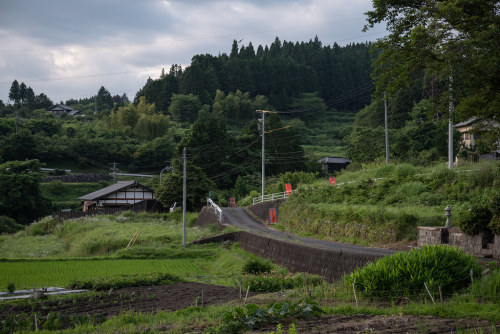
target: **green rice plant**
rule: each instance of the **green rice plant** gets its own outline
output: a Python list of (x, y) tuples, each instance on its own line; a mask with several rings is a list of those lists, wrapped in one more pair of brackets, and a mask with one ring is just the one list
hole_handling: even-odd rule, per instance
[(414, 297), (426, 291), (425, 284), (430, 292), (436, 295), (440, 286), (443, 294), (451, 294), (470, 285), (472, 271), (472, 279), (479, 279), (482, 274), (482, 269), (477, 259), (456, 247), (442, 246), (426, 246), (407, 252), (400, 252), (383, 258), (358, 269), (351, 274), (345, 277), (345, 283), (349, 286), (354, 285), (357, 291), (369, 297), (379, 297), (387, 299), (395, 299), (403, 297)]
[(482, 279), (474, 281), (474, 282), (471, 286), (470, 294), (477, 300), (485, 302), (492, 302), (500, 305), (500, 268), (498, 268), (485, 275)]

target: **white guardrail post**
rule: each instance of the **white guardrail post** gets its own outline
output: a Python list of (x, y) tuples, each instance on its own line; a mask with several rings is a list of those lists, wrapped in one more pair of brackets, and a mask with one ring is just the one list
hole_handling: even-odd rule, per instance
[(214, 212), (219, 214), (219, 220), (222, 224), (222, 215), (223, 215), (222, 211), (219, 206), (212, 201), (212, 199), (208, 198), (207, 199), (207, 206), (210, 206), (214, 208)]
[[(290, 195), (287, 196), (286, 191), (283, 192), (275, 193), (262, 196), (260, 196), (253, 198), (253, 203), (254, 205), (265, 201), (270, 201), (278, 199), (286, 198)], [(292, 193), (297, 190), (292, 190), (291, 193)]]

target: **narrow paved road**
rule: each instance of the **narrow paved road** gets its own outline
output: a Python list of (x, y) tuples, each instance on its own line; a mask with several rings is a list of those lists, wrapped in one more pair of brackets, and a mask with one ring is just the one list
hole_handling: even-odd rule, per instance
[(226, 224), (235, 226), (252, 233), (263, 235), (277, 239), (290, 241), (317, 248), (335, 250), (340, 250), (347, 253), (353, 253), (367, 255), (371, 255), (386, 256), (394, 253), (394, 251), (386, 249), (359, 246), (321, 240), (297, 236), (287, 233), (275, 230), (257, 221), (252, 217), (248, 213), (244, 208), (221, 208), (223, 212), (223, 223)]

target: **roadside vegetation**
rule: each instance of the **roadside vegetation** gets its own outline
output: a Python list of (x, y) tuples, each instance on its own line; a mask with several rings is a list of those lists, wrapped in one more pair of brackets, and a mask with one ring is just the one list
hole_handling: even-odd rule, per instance
[[(500, 197), (500, 165), (494, 161), (488, 161), (477, 164), (465, 164), (451, 170), (440, 164), (427, 167), (420, 167), (407, 164), (390, 164), (376, 163), (364, 166), (358, 170), (355, 165), (336, 176), (337, 186), (331, 186), (327, 178), (317, 178), (307, 174), (285, 174), (277, 183), (274, 189), (282, 189), (284, 182), (291, 182), (294, 189), (299, 189), (280, 206), (280, 227), (286, 231), (314, 237), (352, 243), (382, 245), (416, 240), (418, 226), (444, 226), (446, 220), (444, 208), (449, 204), (452, 208), (452, 225), (459, 227), (467, 233), (473, 234), (482, 231), (497, 231), (495, 216), (499, 214), (497, 205)], [(481, 220), (476, 218), (486, 216)]]

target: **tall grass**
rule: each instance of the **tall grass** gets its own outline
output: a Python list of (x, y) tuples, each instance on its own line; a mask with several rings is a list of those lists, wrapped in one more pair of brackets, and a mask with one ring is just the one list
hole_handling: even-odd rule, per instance
[[(46, 217), (30, 225), (23, 231), (9, 237), (2, 237), (3, 242), (0, 243), (0, 258), (12, 258), (55, 257), (72, 257), (106, 255), (112, 255), (121, 250), (124, 250), (138, 229), (140, 233), (133, 247), (157, 248), (162, 247), (179, 247), (182, 240), (182, 222), (178, 217), (168, 214), (154, 214), (126, 212), (120, 215), (96, 216), (64, 221)], [(211, 234), (210, 230), (192, 227), (188, 229), (186, 237), (188, 242)], [(191, 213), (187, 217), (188, 225), (192, 225), (198, 215)]]

